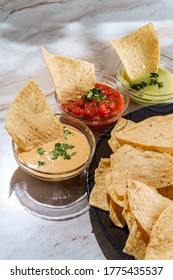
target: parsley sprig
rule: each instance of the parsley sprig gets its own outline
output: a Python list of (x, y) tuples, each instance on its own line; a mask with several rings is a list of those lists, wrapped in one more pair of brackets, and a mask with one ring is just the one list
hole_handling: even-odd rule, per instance
[(63, 129), (63, 133), (66, 140), (67, 140), (67, 136), (70, 135), (74, 136), (74, 132), (71, 131), (64, 126)]
[(158, 79), (159, 75), (156, 73), (151, 73), (149, 79), (149, 81), (147, 82), (142, 81), (141, 83), (136, 84), (132, 84), (131, 87), (132, 89), (139, 90), (147, 86), (157, 85), (159, 89), (160, 88), (164, 86), (163, 83), (164, 82), (159, 82)]
[(104, 95), (103, 94), (102, 90), (100, 89), (92, 88), (94, 89), (89, 90), (87, 93), (82, 96), (82, 99), (83, 97), (86, 101), (90, 101), (92, 99), (96, 99), (97, 101), (101, 101), (106, 99), (108, 98)]
[[(54, 149), (49, 152), (48, 152), (42, 148), (44, 147), (40, 147), (36, 150), (40, 158), (41, 157), (46, 153), (49, 153), (50, 157), (52, 160), (56, 160), (60, 157), (63, 157), (64, 160), (68, 160), (70, 159), (78, 153), (75, 152), (69, 153), (69, 150), (71, 150), (75, 148), (75, 146), (70, 144), (64, 143), (57, 143), (54, 145)], [(46, 162), (40, 160), (37, 162), (38, 166), (42, 166), (46, 165)], [(67, 129), (66, 130), (65, 135), (71, 134), (74, 132), (72, 132)]]
[(39, 147), (36, 152), (37, 152), (40, 157), (45, 154), (46, 151), (42, 148), (44, 147)]
[(50, 153), (51, 157), (52, 160), (56, 160), (60, 157), (63, 157), (64, 160), (67, 160), (71, 159), (75, 154), (76, 156), (76, 152), (74, 152), (70, 154), (68, 150), (72, 150), (75, 146), (70, 144), (62, 143), (56, 143), (54, 147), (54, 151), (53, 149)]
[(38, 161), (38, 166), (44, 166), (46, 163), (43, 161)]

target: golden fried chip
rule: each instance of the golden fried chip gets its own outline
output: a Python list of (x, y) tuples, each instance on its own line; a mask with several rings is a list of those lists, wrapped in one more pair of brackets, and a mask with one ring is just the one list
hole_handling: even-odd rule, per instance
[(149, 242), (149, 236), (145, 231), (140, 225), (132, 213), (129, 206), (128, 199), (126, 205), (124, 208), (123, 214), (127, 223), (129, 230), (129, 235), (126, 241), (125, 248), (124, 246), (123, 252), (124, 252), (135, 257), (135, 259), (140, 260), (144, 259), (147, 246)]
[(98, 166), (96, 170), (95, 171), (95, 184), (91, 192), (89, 199), (89, 205), (93, 206), (106, 211), (109, 211), (109, 195), (108, 195), (105, 183), (105, 175), (109, 172), (110, 168), (110, 159), (104, 158), (103, 157), (100, 161)]
[(134, 220), (131, 228), (124, 248), (123, 251), (124, 252), (127, 254), (134, 256), (136, 260), (140, 260), (144, 259), (145, 255), (145, 252), (149, 241), (149, 237), (147, 234), (139, 224), (138, 222)]
[(67, 102), (78, 98), (89, 90), (95, 87), (96, 80), (95, 75), (95, 69), (94, 64), (84, 61), (66, 57), (54, 55), (49, 53), (42, 47), (42, 52), (48, 69), (52, 77), (56, 88), (56, 92), (57, 98), (62, 104)]
[(109, 216), (112, 222), (117, 226), (123, 228), (126, 223), (126, 222), (123, 216), (122, 215), (123, 208), (116, 203), (114, 201), (110, 196), (109, 207), (110, 207), (109, 212)]
[(122, 214), (124, 217), (126, 221), (129, 231), (130, 231), (133, 224), (134, 220), (136, 220), (131, 210), (130, 209), (129, 203), (128, 201), (128, 197), (126, 194), (126, 201), (123, 209)]
[(108, 142), (109, 145), (113, 152), (116, 152), (121, 146), (116, 137), (111, 137)]
[[(173, 157), (166, 153), (161, 153), (150, 151), (144, 151), (141, 149), (136, 148), (129, 145), (125, 145), (120, 148), (114, 153), (110, 155), (111, 164), (111, 168), (112, 184), (115, 192), (117, 196), (121, 197), (121, 203), (122, 202), (126, 192), (126, 187), (128, 179), (131, 179), (142, 182), (156, 189), (166, 187), (173, 184)], [(122, 206), (122, 203), (119, 205)]]
[(118, 195), (116, 191), (116, 186), (114, 185), (113, 172), (114, 171), (110, 171), (107, 175), (106, 173), (105, 179), (105, 183), (107, 191), (107, 192), (111, 198), (112, 198), (115, 203), (122, 207), (124, 207), (124, 195), (122, 196), (123, 195)]
[(145, 259), (148, 260), (173, 260), (173, 203), (171, 203), (161, 214), (156, 222), (153, 227), (150, 238), (150, 241), (147, 247)]
[(131, 126), (132, 128), (135, 123), (136, 125), (136, 123), (130, 120), (124, 118), (120, 118), (116, 123), (114, 127), (111, 132), (111, 136), (114, 136), (115, 132), (120, 131), (131, 128)]
[(145, 150), (147, 150), (158, 151), (162, 153), (166, 152), (172, 155), (173, 155), (173, 128), (172, 130), (173, 124), (173, 114), (168, 114), (170, 115), (162, 116), (157, 116), (151, 117), (133, 125), (134, 126), (126, 130), (118, 131), (114, 132), (114, 134), (121, 146), (125, 144), (127, 144), (131, 145), (135, 147), (139, 147)]
[(136, 81), (140, 77), (146, 74), (153, 73), (157, 72), (160, 59), (160, 52), (159, 41), (153, 25), (152, 23), (149, 23), (128, 35), (122, 38), (113, 40), (111, 42), (112, 46), (115, 50), (120, 58), (120, 59), (124, 65), (126, 73), (131, 81)]
[(133, 121), (124, 119), (125, 118), (120, 118), (116, 123), (114, 127), (111, 132), (111, 137), (108, 141), (108, 143), (113, 152), (117, 151), (121, 146), (119, 142), (116, 137), (116, 132), (119, 131), (123, 131), (121, 130), (125, 131), (123, 130), (128, 129), (131, 127), (135, 124)]
[(62, 128), (60, 123), (55, 114), (52, 110), (47, 103), (44, 95), (39, 87), (34, 81), (30, 81), (26, 86), (17, 96), (11, 105), (7, 113), (5, 126), (7, 130), (20, 150), (27, 151), (31, 150), (37, 147), (47, 143), (58, 138), (58, 137), (62, 137)]
[(132, 180), (128, 180), (128, 184), (127, 193), (129, 206), (131, 211), (141, 226), (149, 236), (150, 236), (153, 226), (156, 222), (161, 213), (171, 204), (172, 204), (172, 201), (164, 197), (154, 190), (145, 184)]

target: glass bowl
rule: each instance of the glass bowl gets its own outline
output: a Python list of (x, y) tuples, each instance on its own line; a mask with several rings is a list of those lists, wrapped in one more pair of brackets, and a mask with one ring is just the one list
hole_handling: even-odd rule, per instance
[[(169, 92), (166, 94), (157, 94), (157, 95), (145, 93), (141, 90), (137, 90), (133, 89), (125, 83), (125, 82), (122, 78), (122, 73), (123, 73), (125, 69), (123, 64), (121, 63), (123, 62), (119, 62), (116, 71), (116, 77), (125, 89), (128, 90), (130, 97), (131, 100), (138, 104), (143, 105), (150, 105), (155, 104), (168, 103), (173, 101), (173, 92)], [(160, 55), (160, 62), (159, 67), (164, 69), (168, 71), (173, 74), (173, 59), (169, 58), (169, 57), (164, 55)]]
[(110, 124), (114, 122), (121, 117), (124, 113), (129, 103), (129, 97), (128, 90), (122, 86), (121, 82), (119, 81), (115, 78), (105, 73), (101, 72), (96, 72), (96, 82), (99, 83), (107, 85), (112, 88), (116, 90), (118, 92), (121, 99), (122, 105), (118, 112), (116, 110), (116, 113), (110, 117), (93, 119), (88, 117), (78, 116), (68, 111), (64, 108), (62, 104), (61, 105), (57, 99), (57, 101), (61, 112), (74, 117), (77, 119), (78, 119), (84, 123), (92, 129), (97, 129), (108, 126)]
[(12, 147), (14, 155), (15, 158), (20, 167), (27, 173), (39, 179), (47, 181), (57, 181), (55, 182), (67, 180), (75, 177), (83, 173), (88, 167), (92, 160), (95, 150), (95, 138), (92, 132), (89, 128), (87, 128), (89, 127), (79, 120), (70, 116), (60, 114), (56, 114), (57, 117), (63, 125), (69, 125), (81, 132), (86, 138), (89, 145), (89, 152), (88, 159), (81, 165), (76, 168), (73, 169), (73, 168), (65, 172), (44, 172), (30, 166), (21, 160), (21, 159), (18, 154), (18, 148), (16, 144), (12, 140)]

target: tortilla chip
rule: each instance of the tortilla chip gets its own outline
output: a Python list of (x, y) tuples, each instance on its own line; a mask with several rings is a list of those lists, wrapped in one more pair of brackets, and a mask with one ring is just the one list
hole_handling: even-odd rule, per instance
[(113, 171), (110, 171), (105, 177), (105, 183), (107, 191), (107, 192), (111, 198), (112, 198), (115, 203), (122, 207), (124, 207), (124, 195), (122, 196), (123, 195), (118, 195), (118, 193), (116, 191), (116, 186), (114, 184)]
[(173, 203), (171, 203), (169, 207), (168, 207), (163, 211), (154, 225), (151, 233), (150, 240), (150, 241), (146, 250), (146, 254), (145, 259), (148, 260), (173, 260)]
[(124, 248), (123, 251), (124, 252), (127, 254), (134, 256), (136, 260), (143, 260), (145, 256), (146, 249), (149, 242), (149, 237), (143, 229), (139, 224), (138, 222), (134, 220), (128, 237)]
[(157, 72), (160, 59), (160, 52), (159, 41), (153, 25), (151, 22), (124, 37), (119, 39), (112, 40), (111, 42), (112, 46), (115, 50), (120, 58), (120, 59), (124, 65), (126, 73), (131, 81), (136, 81), (140, 77), (146, 74), (153, 73)]
[(22, 91), (18, 95), (11, 105), (7, 113), (5, 126), (9, 134), (10, 134), (20, 150), (24, 151), (28, 151), (61, 137), (62, 137), (62, 128), (60, 123), (54, 112), (52, 110), (47, 103), (45, 97), (39, 87), (34, 81), (30, 81)]
[[(114, 186), (111, 194), (109, 190), (110, 197), (119, 197), (120, 206), (123, 206), (123, 202), (126, 192), (126, 186), (129, 178), (131, 179), (142, 182), (156, 189), (165, 187), (169, 186), (173, 186), (173, 157), (166, 153), (161, 153), (150, 151), (145, 151), (141, 149), (136, 148), (129, 145), (125, 145), (120, 148), (114, 153), (110, 155), (111, 165), (111, 184)], [(114, 191), (116, 195), (112, 196)], [(119, 201), (114, 199), (117, 203)]]
[(108, 141), (108, 143), (113, 152), (117, 151), (121, 146), (119, 142), (116, 137), (116, 133), (117, 131), (121, 131), (127, 129), (128, 129), (134, 125), (135, 123), (129, 120), (123, 119), (125, 118), (120, 118), (116, 123), (114, 127), (111, 132), (111, 137)]
[(111, 136), (114, 136), (115, 132), (120, 131), (131, 128), (132, 127), (134, 127), (132, 126), (136, 124), (136, 123), (130, 120), (122, 118), (120, 118), (116, 123), (114, 127), (111, 132)]
[(163, 116), (159, 116), (151, 117), (133, 125), (133, 127), (129, 128), (130, 129), (114, 132), (114, 134), (121, 146), (125, 144), (127, 144), (131, 145), (135, 147), (139, 147), (145, 150), (156, 151), (158, 151), (162, 153), (166, 152), (172, 155), (173, 155), (173, 129), (172, 131), (173, 123), (173, 114), (168, 114), (170, 115)]
[(140, 225), (132, 213), (130, 209), (128, 201), (127, 202), (126, 206), (124, 209), (123, 214), (127, 223), (129, 230), (129, 235), (126, 242), (125, 246), (123, 250), (126, 254), (132, 255), (136, 258), (134, 259), (140, 260), (144, 259), (147, 246), (149, 242), (149, 236), (145, 231)]
[(128, 201), (130, 209), (134, 216), (137, 220), (141, 226), (149, 236), (150, 236), (153, 226), (156, 222), (161, 213), (171, 204), (172, 204), (172, 201), (164, 197), (154, 190), (145, 184), (132, 180), (128, 180), (128, 187), (127, 189)]
[(109, 216), (112, 222), (117, 226), (123, 228), (126, 223), (126, 222), (122, 214), (123, 208), (116, 203), (114, 201), (110, 196), (109, 206), (110, 206), (109, 212)]
[(95, 171), (95, 184), (91, 192), (89, 199), (89, 205), (93, 206), (106, 211), (109, 211), (109, 196), (107, 192), (105, 181), (105, 175), (109, 172), (110, 168), (110, 159), (104, 158), (102, 158), (97, 169)]
[(56, 94), (57, 98), (62, 104), (72, 100), (75, 100), (80, 97), (84, 94), (91, 89), (95, 87), (96, 80), (95, 75), (95, 69), (94, 64), (84, 61), (66, 57), (54, 55), (49, 53), (42, 47), (42, 51), (48, 70), (49, 70), (54, 82), (56, 90)]

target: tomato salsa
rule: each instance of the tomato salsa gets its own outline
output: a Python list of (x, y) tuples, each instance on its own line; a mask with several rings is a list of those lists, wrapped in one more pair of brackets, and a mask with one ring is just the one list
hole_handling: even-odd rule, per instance
[(95, 120), (112, 117), (122, 111), (122, 110), (124, 106), (124, 102), (122, 97), (120, 93), (115, 89), (105, 84), (97, 83), (96, 83), (94, 88), (90, 90), (80, 98), (78, 100), (69, 102), (66, 104), (62, 104), (63, 108), (67, 111), (77, 116), (78, 116)]

